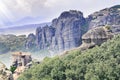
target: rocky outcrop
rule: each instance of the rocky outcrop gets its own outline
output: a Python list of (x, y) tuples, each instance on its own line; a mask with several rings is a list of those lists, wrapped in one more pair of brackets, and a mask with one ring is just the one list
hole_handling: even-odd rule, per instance
[(28, 35), (25, 46), (26, 46), (26, 49), (31, 49), (35, 47), (36, 47), (36, 42), (35, 44), (36, 36), (32, 33)]
[(13, 77), (12, 72), (7, 69), (4, 64), (0, 63), (0, 80), (13, 80)]
[[(114, 34), (116, 34), (120, 33), (120, 5), (116, 5), (118, 6), (112, 6), (114, 7), (104, 9), (94, 13), (90, 15), (86, 18), (83, 17), (83, 13), (79, 11), (73, 10), (63, 12), (59, 17), (52, 20), (52, 24), (50, 26), (40, 27), (37, 28), (35, 37), (36, 37), (35, 43), (38, 49), (47, 49), (61, 51), (74, 48), (80, 46), (82, 42), (82, 38), (81, 38), (84, 33), (88, 31), (87, 30), (97, 27), (105, 26), (107, 25), (111, 26), (111, 29)], [(33, 45), (27, 45), (28, 47), (26, 48), (28, 48)], [(30, 41), (27, 42), (30, 43), (32, 41), (28, 42)]]
[(46, 25), (46, 26), (42, 28), (40, 27), (39, 26), (36, 30), (36, 43), (38, 48), (41, 49), (46, 49), (51, 45), (52, 41), (52, 39), (55, 33), (55, 29), (53, 27)]
[(56, 18), (53, 22), (53, 25), (52, 25), (56, 30), (55, 34), (55, 38), (56, 44), (53, 45), (56, 46), (57, 46), (60, 51), (66, 50), (69, 49), (76, 47), (78, 47), (81, 43), (81, 36), (85, 33), (86, 29), (85, 22), (86, 24), (86, 21), (84, 17), (83, 18), (83, 13), (79, 11), (70, 10), (72, 11), (67, 11), (62, 13), (58, 18), (57, 20)]
[(102, 43), (107, 41), (107, 40), (112, 38), (113, 36), (113, 35), (110, 29), (107, 28), (109, 27), (98, 27), (94, 28), (90, 30), (82, 36), (82, 45), (80, 47), (81, 50), (83, 50), (94, 47), (96, 45), (101, 45)]
[(12, 54), (13, 61), (12, 66), (18, 67), (23, 66), (24, 66), (28, 63), (32, 61), (31, 54), (30, 53), (22, 52), (16, 52)]
[[(43, 27), (38, 27), (36, 30), (36, 44), (39, 49), (51, 49), (61, 51), (76, 47), (78, 47), (81, 43), (81, 37), (87, 30), (87, 26), (85, 26), (86, 21), (84, 17), (83, 18), (83, 13), (79, 11), (73, 10), (69, 10), (71, 11), (66, 11), (62, 13), (59, 17), (53, 20), (51, 26), (47, 26), (47, 25)], [(30, 43), (31, 41), (30, 42), (28, 41), (27, 43)], [(28, 47), (27, 48), (30, 46), (28, 45), (27, 45)]]
[(107, 25), (110, 25), (113, 32), (114, 33), (119, 33), (120, 31), (120, 5), (117, 5), (110, 8), (107, 8), (94, 13), (88, 16), (90, 17), (87, 18), (88, 24), (88, 25), (90, 29), (95, 27)]
[(41, 61), (36, 60), (32, 60), (32, 61), (26, 64), (25, 69), (26, 70), (30, 69), (33, 65), (36, 65), (41, 63)]
[(20, 52), (16, 52), (12, 54), (13, 64), (12, 62), (12, 67), (16, 67), (16, 68), (13, 74), (14, 80), (18, 80), (17, 79), (20, 75), (21, 73), (25, 71), (26, 67), (26, 65), (32, 61), (31, 54), (30, 53)]

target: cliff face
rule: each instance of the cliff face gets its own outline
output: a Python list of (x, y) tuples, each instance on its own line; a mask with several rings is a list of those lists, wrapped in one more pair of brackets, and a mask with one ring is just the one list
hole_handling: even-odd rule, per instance
[[(42, 27), (38, 27), (36, 30), (36, 41), (35, 41), (37, 48), (42, 49), (55, 49), (60, 51), (69, 49), (74, 47), (78, 47), (81, 43), (81, 38), (82, 34), (86, 32), (87, 31), (87, 27), (85, 25), (86, 21), (84, 17), (83, 16), (82, 12), (78, 11), (70, 10), (72, 11), (67, 11), (62, 13), (59, 17), (53, 20), (51, 26), (47, 26), (46, 24), (46, 26), (41, 28)], [(27, 41), (28, 45), (27, 43), (28, 47), (31, 43), (30, 44), (31, 40), (29, 43), (29, 40)], [(27, 37), (29, 38), (29, 36)]]
[(107, 25), (110, 25), (113, 32), (115, 33), (119, 33), (120, 31), (120, 5), (117, 5), (110, 8), (107, 8), (94, 13), (90, 15), (89, 16), (87, 19), (89, 26), (90, 29), (96, 27)]
[[(36, 40), (33, 42), (36, 44), (37, 48), (42, 49), (51, 49), (61, 51), (69, 49), (80, 46), (81, 42), (82, 44), (81, 36), (90, 29), (94, 28), (108, 25), (111, 26), (111, 29), (114, 34), (116, 34), (120, 33), (120, 5), (116, 5), (118, 6), (112, 6), (114, 7), (104, 9), (94, 13), (90, 15), (86, 18), (83, 17), (83, 13), (79, 11), (72, 10), (63, 12), (59, 17), (53, 20), (51, 25), (49, 26), (46, 25), (45, 27), (38, 27), (36, 31), (36, 36), (35, 34)], [(31, 42), (30, 40), (29, 44)]]
[(76, 11), (65, 11), (67, 12), (63, 12), (55, 21), (54, 20), (52, 26), (56, 29), (55, 34), (54, 38), (55, 37), (56, 44), (53, 45), (58, 47), (57, 48), (61, 51), (62, 50), (66, 50), (74, 47), (78, 47), (81, 43), (81, 37), (82, 35), (85, 31), (86, 26), (85, 25), (86, 21), (84, 17), (83, 16), (82, 12)]
[(28, 35), (25, 45), (26, 47), (26, 49), (30, 49), (35, 47), (37, 45), (35, 44), (36, 36), (35, 35), (31, 33), (31, 34)]
[(39, 26), (36, 30), (36, 44), (39, 49), (44, 49), (48, 48), (51, 44), (52, 43), (52, 39), (55, 33), (55, 29), (53, 27), (46, 25), (46, 26), (42, 28), (40, 27)]

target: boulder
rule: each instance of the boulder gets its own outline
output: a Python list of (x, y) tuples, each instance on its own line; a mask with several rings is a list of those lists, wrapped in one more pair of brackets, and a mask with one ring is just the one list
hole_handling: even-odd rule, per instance
[(13, 76), (11, 71), (8, 70), (4, 64), (0, 62), (0, 80), (13, 80)]
[(82, 50), (94, 47), (95, 45), (99, 45), (98, 46), (102, 44), (102, 43), (107, 41), (107, 40), (112, 38), (113, 36), (112, 32), (111, 31), (110, 29), (109, 31), (107, 27), (97, 27), (95, 28), (90, 30), (82, 36), (82, 46), (81, 44), (80, 49), (82, 49)]

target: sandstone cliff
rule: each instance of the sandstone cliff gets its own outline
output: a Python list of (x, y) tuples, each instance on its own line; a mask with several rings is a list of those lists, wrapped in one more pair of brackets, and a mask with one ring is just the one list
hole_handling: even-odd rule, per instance
[[(51, 26), (45, 25), (47, 26), (42, 27), (38, 27), (36, 30), (36, 36), (35, 34), (36, 39), (34, 43), (36, 44), (37, 48), (42, 49), (51, 49), (61, 51), (76, 47), (78, 47), (81, 43), (81, 37), (87, 30), (86, 21), (84, 17), (83, 18), (83, 13), (79, 11), (73, 10), (69, 10), (71, 11), (66, 11), (62, 13), (59, 17), (53, 20)], [(28, 39), (26, 43), (26, 48), (30, 48), (28, 47), (32, 46), (31, 43), (31, 39), (29, 34)]]
[(67, 11), (62, 13), (56, 20), (55, 23), (53, 20), (53, 26), (56, 30), (55, 33), (55, 37), (54, 35), (56, 42), (57, 43), (53, 45), (56, 46), (57, 46), (60, 51), (63, 50), (72, 49), (70, 48), (78, 47), (81, 43), (81, 36), (85, 33), (87, 28), (86, 29), (85, 23), (86, 25), (86, 21), (84, 17), (83, 18), (83, 13), (79, 11), (78, 11), (70, 10), (72, 11)]
[(39, 49), (46, 49), (51, 45), (53, 37), (55, 33), (55, 29), (53, 27), (46, 25), (46, 26), (42, 28), (40, 27), (39, 26), (36, 30), (36, 44)]
[[(61, 51), (71, 49), (75, 47), (77, 47), (81, 45), (82, 41), (81, 36), (90, 29), (97, 27), (105, 26), (107, 25), (111, 26), (111, 29), (114, 34), (116, 34), (120, 33), (120, 5), (117, 5), (110, 8), (107, 8), (94, 13), (90, 15), (86, 18), (83, 17), (83, 13), (79, 11), (74, 10), (66, 11), (62, 13), (61, 14), (58, 18), (52, 20), (52, 24), (49, 26), (47, 25), (43, 27), (39, 27), (36, 29), (36, 33), (35, 36), (36, 40), (34, 42), (35, 46), (39, 49), (47, 49)], [(29, 47), (34, 46), (30, 43), (32, 42), (28, 40), (26, 48), (27, 47), (29, 50)], [(28, 38), (29, 40), (29, 37)]]
[(30, 49), (35, 47), (36, 43), (35, 45), (36, 36), (32, 33), (28, 35), (25, 45), (26, 49)]
[(120, 31), (120, 5), (115, 5), (117, 6), (114, 6), (110, 8), (106, 8), (97, 12), (93, 13), (94, 14), (89, 15), (87, 19), (89, 26), (90, 29), (95, 27), (107, 25), (110, 25), (113, 32), (115, 33), (119, 33)]

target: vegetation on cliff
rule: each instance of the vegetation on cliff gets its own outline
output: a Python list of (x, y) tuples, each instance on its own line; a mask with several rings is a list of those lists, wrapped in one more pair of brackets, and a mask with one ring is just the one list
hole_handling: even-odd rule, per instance
[(24, 50), (25, 49), (25, 45), (24, 45), (26, 41), (26, 36), (24, 35), (19, 36), (11, 35), (0, 35), (0, 54), (3, 53), (5, 53), (9, 51), (18, 51), (16, 50), (20, 51), (18, 50)]
[(28, 70), (23, 73), (18, 79), (19, 80), (119, 80), (120, 78), (120, 43), (120, 35), (117, 36), (111, 40), (109, 40), (101, 45), (102, 46), (97, 46), (91, 49), (89, 49), (85, 51), (81, 52), (79, 49), (77, 50), (68, 51), (66, 55), (58, 57), (59, 56), (52, 58), (45, 58), (42, 63), (34, 66)]

